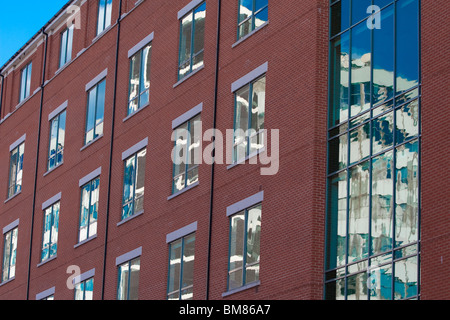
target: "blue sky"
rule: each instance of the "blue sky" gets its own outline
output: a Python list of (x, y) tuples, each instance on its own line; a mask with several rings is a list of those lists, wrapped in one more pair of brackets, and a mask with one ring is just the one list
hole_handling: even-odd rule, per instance
[(29, 0), (16, 1), (4, 0), (0, 0), (1, 15), (0, 24), (0, 68), (34, 35), (69, 1), (67, 0), (47, 0), (43, 1)]

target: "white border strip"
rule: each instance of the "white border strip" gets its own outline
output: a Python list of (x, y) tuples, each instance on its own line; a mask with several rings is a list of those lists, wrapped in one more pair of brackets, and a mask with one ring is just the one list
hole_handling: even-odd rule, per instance
[(195, 222), (191, 224), (176, 231), (171, 233), (166, 236), (166, 243), (168, 244), (174, 242), (174, 241), (184, 237), (197, 231), (198, 223), (199, 222)]
[(200, 103), (200, 104), (190, 110), (184, 114), (172, 121), (172, 130), (176, 129), (177, 128), (184, 123), (193, 118), (199, 114), (203, 111), (203, 103)]
[(148, 146), (148, 137), (146, 138), (132, 147), (122, 153), (122, 161), (126, 160), (128, 158), (136, 153), (141, 150)]
[(102, 167), (100, 167), (98, 168), (81, 179), (79, 181), (79, 187), (81, 187), (85, 185), (89, 182), (101, 175)]
[(264, 199), (264, 191), (262, 191), (248, 198), (236, 203), (232, 205), (227, 208), (227, 217), (228, 217), (255, 205), (262, 202)]
[(50, 288), (40, 293), (36, 294), (36, 300), (41, 300), (55, 294), (55, 287)]
[(5, 227), (3, 229), (3, 234), (5, 234), (17, 227), (18, 227), (20, 220), (21, 219), (17, 219), (17, 220), (11, 223)]
[(72, 279), (73, 286), (87, 280), (94, 277), (95, 275), (95, 268), (92, 269)]
[(132, 260), (142, 255), (142, 247), (140, 247), (117, 258), (116, 259), (116, 266), (122, 265), (124, 263)]
[(132, 48), (128, 51), (128, 58), (130, 58), (134, 55), (139, 51), (149, 44), (154, 38), (154, 32), (153, 32), (147, 36)]
[(26, 134), (25, 134), (13, 143), (10, 145), (9, 150), (10, 152), (16, 148), (26, 140)]
[(86, 83), (85, 91), (88, 91), (107, 76), (108, 70), (109, 69), (105, 69), (98, 75), (87, 84)]
[(178, 12), (178, 20), (182, 18), (188, 13), (192, 10), (198, 5), (204, 1), (206, 0), (192, 0), (191, 2)]
[(62, 194), (61, 192), (59, 193), (43, 203), (42, 206), (42, 210), (44, 210), (48, 208), (57, 202), (61, 200)]
[(67, 108), (68, 104), (68, 100), (66, 101), (54, 110), (49, 114), (48, 118), (49, 122), (51, 120), (61, 113)]
[(247, 84), (251, 82), (264, 74), (268, 71), (268, 62), (265, 62), (265, 63), (252, 71), (238, 80), (233, 83), (231, 87), (231, 92), (233, 93)]

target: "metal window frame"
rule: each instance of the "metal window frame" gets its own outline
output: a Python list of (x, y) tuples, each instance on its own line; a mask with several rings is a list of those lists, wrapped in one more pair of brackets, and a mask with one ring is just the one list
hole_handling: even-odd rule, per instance
[[(240, 21), (240, 15), (241, 11), (240, 8), (241, 6), (239, 5), (240, 1), (238, 3), (238, 13), (237, 22), (238, 20), (237, 29), (237, 40), (239, 40), (245, 37), (252, 32), (257, 29), (255, 23), (256, 19), (256, 15), (258, 14), (264, 10), (269, 6), (267, 0), (267, 4), (258, 10), (256, 12), (256, 0), (252, 0), (252, 14), (244, 20)], [(250, 19), (251, 19), (251, 30), (247, 33), (240, 36), (240, 27)]]
[[(100, 189), (100, 178), (98, 175), (97, 177), (91, 180), (80, 187), (81, 192), (80, 203), (79, 225), (78, 232), (78, 242), (80, 243), (91, 238), (89, 234), (91, 225), (91, 220), (90, 222), (91, 216), (91, 209), (92, 201), (91, 203), (92, 197), (93, 186), (98, 180), (98, 189)], [(83, 190), (88, 184), (90, 187), (88, 194), (89, 200), (88, 212), (89, 210), (87, 222), (86, 239), (80, 239), (81, 231), (82, 212), (83, 208)], [(98, 218), (97, 221), (98, 223)]]
[[(373, 159), (381, 155), (392, 151), (394, 167), (392, 171), (396, 172), (395, 166), (397, 149), (403, 145), (414, 143), (418, 143), (418, 165), (417, 169), (418, 189), (418, 221), (417, 227), (420, 231), (421, 223), (421, 141), (422, 137), (421, 118), (421, 87), (422, 83), (421, 68), (421, 1), (417, 0), (419, 10), (417, 19), (418, 27), (418, 85), (400, 93), (396, 93), (397, 79), (397, 56), (396, 49), (398, 45), (397, 38), (397, 17), (398, 13), (397, 6), (399, 0), (393, 0), (379, 10), (382, 11), (391, 5), (394, 11), (393, 50), (394, 68), (393, 97), (386, 101), (373, 104), (373, 66), (371, 66), (370, 85), (370, 106), (368, 110), (351, 117), (350, 95), (351, 89), (351, 72), (349, 72), (349, 84), (348, 93), (349, 105), (349, 118), (336, 125), (330, 125), (330, 119), (328, 120), (327, 139), (328, 143), (327, 152), (327, 163), (326, 224), (325, 228), (326, 240), (328, 245), (328, 223), (330, 213), (329, 194), (331, 178), (345, 172), (347, 189), (346, 202), (346, 235), (345, 264), (333, 269), (327, 269), (328, 255), (326, 244), (325, 249), (324, 282), (323, 295), (326, 299), (327, 284), (345, 279), (344, 299), (348, 300), (348, 278), (356, 273), (349, 274), (348, 268), (362, 262), (367, 262), (367, 268), (363, 272), (369, 276), (371, 271), (387, 265), (392, 265), (391, 294), (391, 299), (395, 300), (395, 266), (397, 262), (417, 257), (417, 294), (405, 299), (420, 299), (420, 260), (421, 252), (420, 248), (421, 240), (419, 231), (418, 240), (396, 248), (395, 241), (395, 212), (392, 225), (393, 239), (392, 248), (388, 251), (372, 255), (371, 250), (372, 218), (372, 187), (369, 191), (369, 200), (368, 253), (367, 257), (352, 263), (348, 263), (349, 230), (350, 170), (361, 163), (368, 162), (370, 171), (369, 184), (372, 186), (372, 171)], [(418, 134), (397, 144), (396, 129), (396, 112), (413, 101), (418, 101)], [(373, 141), (372, 137), (373, 131), (373, 121), (391, 112), (393, 113), (393, 145), (377, 153), (373, 153)], [(370, 156), (350, 164), (350, 132), (370, 122)], [(329, 142), (343, 135), (347, 135), (347, 162), (345, 168), (330, 172)], [(332, 15), (329, 16), (330, 31), (329, 36), (329, 43), (346, 32), (365, 22), (370, 16), (352, 24), (352, 4), (350, 0), (349, 27), (334, 35), (331, 34)], [(390, 253), (391, 257), (389, 261), (371, 268), (373, 259)], [(413, 247), (417, 247), (415, 253), (407, 256), (403, 256), (397, 259), (395, 254), (405, 248)], [(380, 106), (392, 101), (392, 106), (380, 114), (374, 116), (373, 111)], [(328, 89), (329, 95), (328, 104), (329, 116), (332, 109), (330, 92), (333, 85), (330, 67)], [(414, 97), (398, 104), (396, 99), (416, 90), (418, 94)], [(370, 117), (355, 127), (350, 126), (352, 119), (361, 118), (367, 112)], [(342, 269), (345, 275), (327, 280), (327, 273)], [(393, 177), (393, 193), (392, 206), (396, 207), (396, 176), (394, 172)], [(332, 130), (346, 125), (346, 130), (333, 135)], [(352, 53), (352, 35), (350, 31), (349, 38), (349, 57)], [(342, 0), (335, 0), (329, 4), (330, 13), (333, 6), (337, 4)], [(373, 43), (373, 29), (371, 33), (371, 52), (373, 55), (374, 42)], [(329, 62), (332, 63), (332, 45), (329, 49)], [(370, 301), (370, 288), (367, 288), (367, 296)]]
[[(87, 100), (86, 119), (85, 123), (84, 144), (85, 146), (96, 140), (100, 135), (97, 132), (97, 126), (100, 124), (104, 123), (104, 114), (103, 116), (102, 123), (101, 121), (98, 125), (96, 122), (96, 118), (98, 109), (98, 90), (101, 83), (105, 82), (105, 94), (104, 101), (106, 98), (106, 77), (100, 80), (94, 85), (87, 90)], [(88, 125), (89, 117), (88, 119), (89, 114), (89, 110), (94, 107), (94, 117), (93, 134), (93, 138), (89, 141), (87, 141)], [(95, 104), (94, 106), (90, 106), (89, 100), (89, 96), (92, 91), (94, 91), (95, 89)]]
[[(18, 236), (18, 226), (17, 226), (3, 234), (4, 243), (3, 248), (3, 254), (1, 268), (1, 272), (0, 283), (10, 280), (11, 278), (10, 274), (12, 265), (11, 263), (12, 261), (13, 235), (16, 230), (17, 232), (17, 236)], [(11, 234), (9, 254), (6, 253), (7, 239), (6, 241), (8, 233), (9, 234)], [(3, 274), (5, 270), (3, 269), (5, 266), (5, 259), (8, 258), (7, 269), (8, 274), (6, 279), (3, 279)], [(17, 245), (17, 241), (18, 237), (17, 237), (16, 238), (16, 247)]]
[[(144, 71), (143, 73), (144, 63), (143, 65), (144, 59), (143, 53), (148, 47), (151, 52), (153, 45), (151, 40), (147, 45), (145, 45), (131, 56), (129, 59), (130, 60), (129, 67), (130, 65), (129, 78), (128, 100), (127, 117), (141, 109), (144, 105), (141, 106), (141, 96), (147, 92), (149, 93), (151, 89), (146, 89), (141, 92), (141, 85), (143, 81), (143, 77)], [(133, 67), (133, 58), (137, 56), (140, 53), (140, 59), (139, 82), (139, 88), (138, 93), (136, 97), (130, 100), (131, 84), (132, 75)], [(137, 110), (130, 112), (130, 105), (133, 101), (137, 101)], [(151, 55), (147, 58), (151, 60)]]
[[(52, 231), (53, 227), (55, 224), (55, 216), (54, 212), (55, 208), (55, 205), (60, 204), (60, 200), (58, 200), (43, 210), (44, 211), (43, 222), (42, 237), (40, 255), (40, 262), (44, 262), (56, 256), (56, 252), (52, 257), (51, 253), (51, 249), (50, 251), (52, 245), (55, 244), (57, 245), (58, 242), (54, 243), (52, 241)], [(42, 258), (42, 253), (45, 248), (44, 246), (44, 242), (45, 226), (46, 222), (45, 218), (46, 214), (45, 213), (50, 207), (51, 209), (51, 214), (50, 212), (51, 219), (51, 223), (49, 231), (48, 254), (46, 258)], [(58, 217), (58, 224), (59, 222), (59, 215)], [(60, 205), (60, 209), (61, 211), (61, 207)], [(59, 234), (59, 229), (58, 232)]]
[[(49, 140), (48, 151), (47, 170), (51, 170), (51, 169), (55, 168), (63, 162), (63, 159), (61, 163), (58, 163), (57, 159), (59, 154), (64, 154), (64, 146), (58, 153), (58, 145), (60, 141), (59, 138), (60, 138), (59, 133), (61, 125), (61, 115), (67, 111), (65, 110), (64, 110), (50, 120)], [(52, 124), (56, 119), (58, 123), (57, 127), (56, 140), (56, 148), (54, 156), (55, 160), (55, 165), (52, 167), (50, 167), (50, 162), (51, 158), (52, 158), (50, 154), (51, 150), (51, 145), (52, 131), (53, 127)]]
[[(126, 162), (131, 159), (134, 158), (134, 170), (132, 178), (133, 178), (132, 182), (134, 186), (133, 189), (133, 195), (131, 199), (126, 202), (124, 200), (122, 194), (122, 208), (121, 221), (123, 221), (133, 216), (138, 213), (135, 210), (136, 201), (144, 197), (144, 195), (143, 195), (138, 198), (136, 198), (136, 183), (138, 176), (137, 164), (138, 160), (138, 154), (144, 150), (146, 150), (146, 147), (144, 147), (127, 158), (123, 160), (124, 164), (124, 166), (123, 187), (125, 184), (125, 180)], [(123, 215), (123, 210), (125, 206), (131, 204), (132, 206), (132, 212), (129, 216), (125, 217)]]
[[(72, 24), (71, 26), (64, 29), (60, 34), (60, 47), (59, 64), (59, 68), (63, 67), (63, 66), (69, 62), (69, 58), (68, 57), (69, 53), (68, 49), (69, 45), (70, 33), (72, 33), (72, 37), (73, 37), (73, 33), (74, 25)], [(66, 39), (66, 45), (64, 49), (62, 43), (63, 45), (64, 36)], [(72, 55), (72, 52), (69, 54)]]
[[(19, 99), (19, 103), (23, 102), (26, 99), (30, 96), (30, 88), (28, 85), (28, 76), (32, 77), (31, 76), (32, 68), (32, 61), (25, 66), (25, 67), (21, 69), (21, 75), (20, 80), (21, 80), (20, 84)], [(23, 84), (23, 79), (25, 76), (25, 80)], [(31, 78), (30, 80), (30, 85), (31, 83)]]
[[(10, 164), (8, 184), (7, 197), (8, 199), (12, 197), (21, 192), (22, 187), (21, 183), (20, 190), (16, 191), (18, 180), (17, 178), (19, 170), (19, 165), (22, 164), (22, 171), (23, 169), (23, 158), (21, 161), (20, 152), (20, 147), (25, 144), (25, 140), (20, 143), (10, 151)], [(13, 182), (12, 180), (12, 176), (13, 178), (12, 171), (13, 166), (12, 159), (12, 155), (14, 151), (17, 151), (17, 159), (15, 163), (16, 167), (16, 171), (14, 175), (15, 178)], [(12, 194), (11, 191), (12, 187), (14, 191)]]
[[(128, 275), (126, 291), (126, 299), (123, 299), (128, 301), (130, 296), (130, 291), (131, 271), (131, 267), (132, 263), (138, 260), (139, 260), (139, 265), (140, 267), (141, 256), (138, 256), (121, 264), (117, 266), (117, 267), (119, 271), (121, 267), (126, 266), (127, 266)], [(118, 272), (117, 292), (116, 299), (118, 298), (120, 285), (120, 281), (122, 277), (122, 273), (120, 272)]]

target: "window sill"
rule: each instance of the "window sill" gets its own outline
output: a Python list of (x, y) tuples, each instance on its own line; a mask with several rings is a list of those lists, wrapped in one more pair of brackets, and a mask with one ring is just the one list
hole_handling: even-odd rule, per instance
[(95, 43), (96, 42), (112, 29), (113, 29), (113, 26), (114, 28), (116, 24), (111, 24), (102, 31), (98, 34), (96, 36), (92, 41), (92, 43)]
[(243, 37), (233, 44), (232, 47), (233, 48), (237, 46), (241, 43), (245, 41), (245, 40), (249, 38), (254, 34), (258, 32), (258, 31), (262, 29), (269, 24), (269, 21), (267, 21), (259, 27)]
[(264, 153), (266, 151), (264, 146), (264, 148), (261, 149), (255, 152), (254, 152), (243, 159), (240, 160), (232, 164), (227, 167), (227, 170), (229, 170), (239, 165), (245, 164), (248, 160), (259, 155), (260, 154)]
[(9, 279), (1, 283), (0, 282), (0, 287), (4, 286), (5, 285), (6, 285), (16, 279), (14, 278), (16, 277), (13, 277)]
[(190, 78), (196, 74), (200, 71), (204, 69), (204, 64), (203, 66), (187, 75), (176, 83), (176, 84), (173, 85), (173, 88), (175, 88)]
[(91, 236), (91, 237), (84, 240), (80, 242), (75, 245), (74, 244), (74, 248), (77, 248), (97, 238), (97, 235), (93, 235), (95, 236)]
[(48, 260), (43, 261), (37, 265), (38, 268), (56, 259), (57, 257), (57, 255), (56, 255), (52, 257), (47, 259)]
[(5, 204), (10, 201), (19, 196), (22, 192), (23, 191), (20, 191), (18, 192), (4, 201)]
[(191, 185), (192, 186), (187, 187), (184, 189), (180, 191), (179, 191), (176, 193), (167, 198), (168, 202), (169, 201), (173, 199), (190, 190), (198, 186), (199, 184), (199, 182), (197, 182)]
[(243, 286), (242, 287), (231, 290), (224, 293), (222, 295), (223, 298), (249, 289), (257, 287), (261, 285), (261, 282), (259, 281), (257, 281)]
[(80, 150), (81, 151), (85, 150), (86, 149), (93, 144), (103, 137), (103, 134), (97, 137), (93, 140), (91, 141), (87, 144), (83, 146)]
[(127, 218), (123, 220), (118, 223), (117, 222), (117, 227), (118, 227), (142, 215), (143, 215), (144, 211), (143, 209), (142, 211), (141, 211), (137, 213), (132, 215), (133, 216), (127, 217)]
[(63, 162), (61, 162), (61, 163), (49, 170), (45, 173), (44, 173), (43, 177), (47, 176), (48, 175), (60, 167), (65, 163)]
[(135, 111), (123, 119), (123, 122), (125, 122), (136, 115), (137, 114), (139, 113), (144, 109), (149, 106), (149, 103), (146, 104)]

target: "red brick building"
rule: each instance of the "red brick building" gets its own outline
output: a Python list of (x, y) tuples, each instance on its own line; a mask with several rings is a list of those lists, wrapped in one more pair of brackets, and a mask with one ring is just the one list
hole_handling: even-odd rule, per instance
[[(0, 151), (0, 187), (4, 196), (0, 206), (2, 261), (0, 299), (39, 300), (106, 299), (285, 300), (358, 299), (446, 299), (450, 294), (439, 285), (450, 271), (446, 264), (449, 257), (447, 228), (450, 222), (446, 215), (445, 154), (446, 114), (434, 109), (449, 102), (442, 89), (449, 80), (448, 46), (441, 35), (450, 33), (445, 14), (450, 8), (446, 1), (391, 0), (364, 1), (362, 16), (355, 17), (362, 3), (348, 0), (260, 1), (184, 1), (72, 0), (1, 68)], [(348, 163), (336, 171), (334, 132), (347, 132), (349, 151), (352, 147), (352, 128), (360, 123), (377, 123), (375, 93), (382, 85), (376, 81), (379, 59), (377, 30), (384, 30), (392, 16), (393, 70), (380, 68), (396, 79), (391, 100), (394, 126), (400, 131), (401, 101), (417, 102), (419, 121), (414, 135), (391, 144), (399, 166), (400, 151), (410, 145), (419, 145), (420, 164), (414, 173), (415, 193), (406, 205), (413, 208), (418, 234), (410, 243), (396, 246), (403, 234), (393, 226), (387, 237), (387, 248), (352, 260), (353, 228), (344, 232), (345, 261), (338, 267), (327, 262), (338, 246), (334, 232), (333, 172), (348, 173), (348, 185), (354, 184), (352, 173), (364, 165)], [(370, 88), (367, 118), (358, 114), (331, 124), (335, 107), (346, 112), (356, 106), (367, 106), (359, 100), (349, 107), (335, 105), (333, 84), (336, 79), (333, 44), (351, 34), (352, 86), (341, 79), (341, 100), (365, 95), (363, 88)], [(405, 15), (418, 36), (406, 58), (419, 72), (414, 80), (402, 75), (401, 24)], [(368, 233), (356, 231), (361, 239), (375, 238), (375, 187), (358, 196), (360, 202), (368, 201)], [(395, 207), (387, 222), (400, 221), (402, 192), (393, 190)], [(359, 40), (358, 28), (377, 18), (377, 12), (365, 10), (375, 5), (381, 15), (381, 28), (368, 27)], [(349, 189), (346, 208), (347, 226), (352, 224), (354, 193)], [(205, 162), (215, 132), (216, 164)], [(341, 48), (339, 77), (350, 73)], [(368, 40), (370, 54), (354, 57), (361, 51), (358, 43)], [(373, 261), (393, 254), (376, 274)], [(367, 65), (369, 80), (354, 83)], [(405, 256), (418, 268), (411, 274), (409, 262), (401, 274)], [(237, 129), (254, 130), (252, 135), (239, 135)], [(372, 149), (367, 156), (375, 162), (379, 155)], [(172, 154), (182, 157), (182, 164), (173, 162)], [(226, 130), (235, 133), (226, 141)], [(188, 161), (202, 156), (202, 163)], [(368, 186), (375, 177), (371, 170)], [(390, 94), (391, 86), (381, 88)]]

